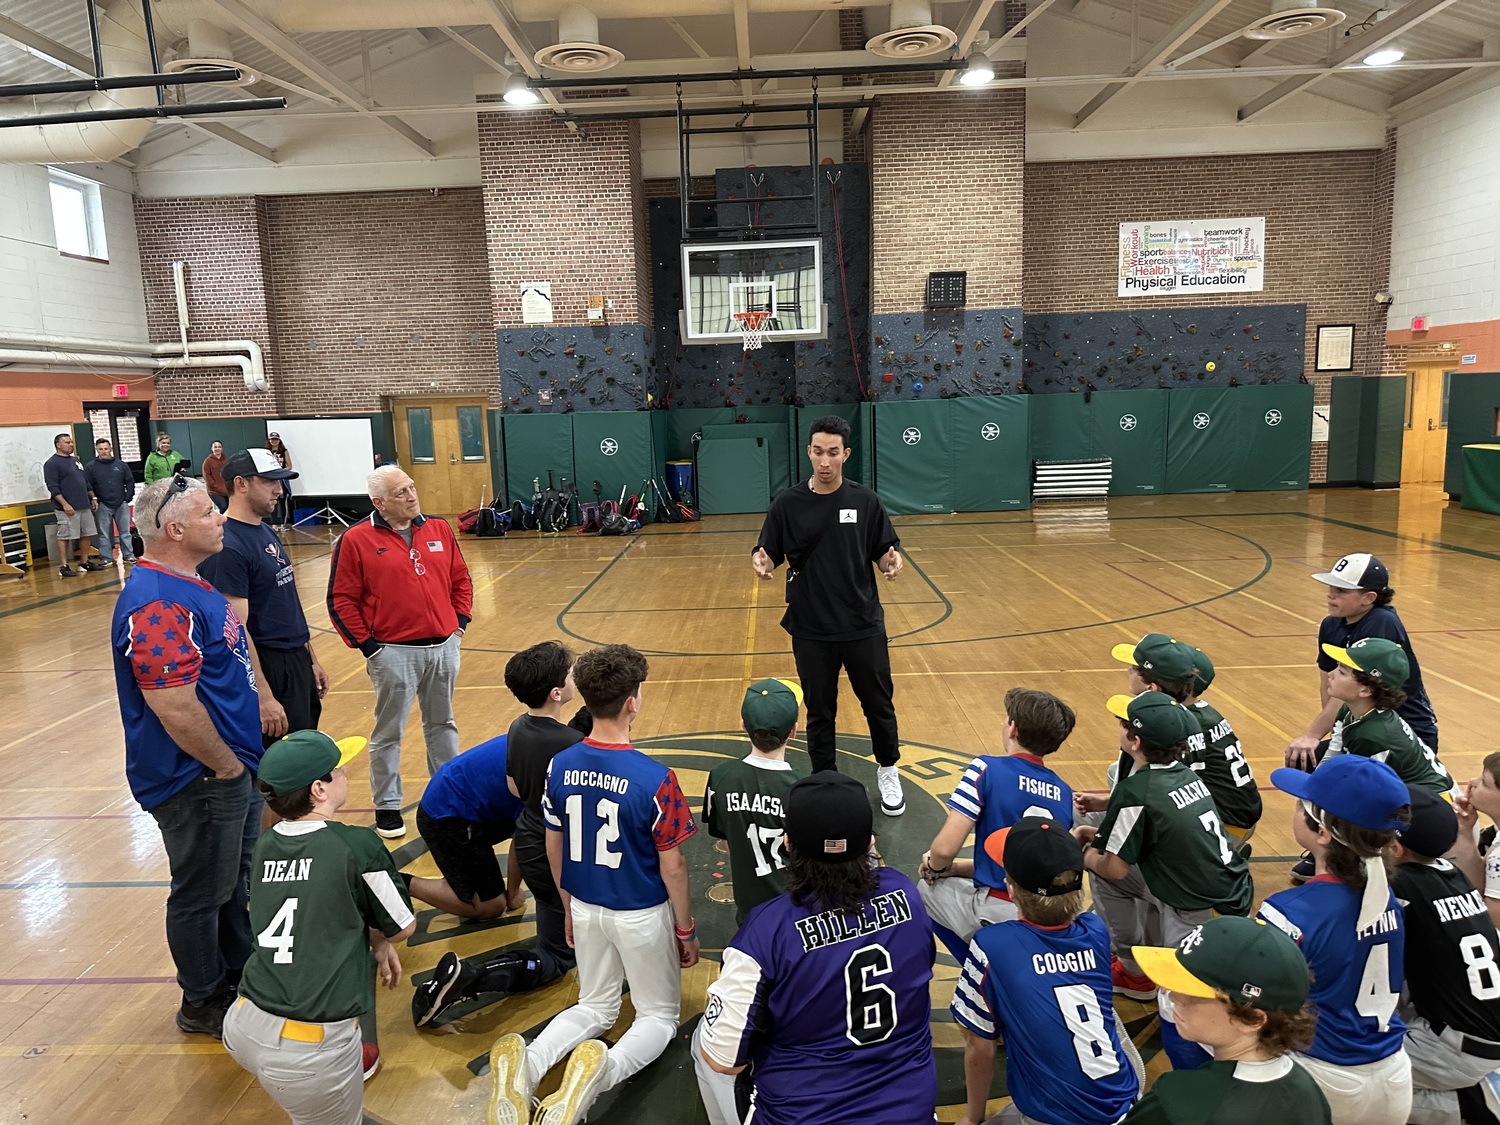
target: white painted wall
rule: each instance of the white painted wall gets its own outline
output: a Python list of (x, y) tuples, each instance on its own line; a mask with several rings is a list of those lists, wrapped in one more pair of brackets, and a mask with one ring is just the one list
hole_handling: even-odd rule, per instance
[[(0, 330), (77, 338), (146, 342), (148, 338), (144, 293), (131, 196), (128, 188), (104, 185), (101, 196), (109, 261), (104, 263), (69, 258), (58, 254), (51, 215), (48, 170), (42, 166), (4, 165), (0, 167)], [(119, 170), (105, 169), (103, 175), (117, 178)], [(88, 175), (86, 169), (72, 168), (75, 173)]]
[(1393, 302), (1388, 315), (1389, 330), (1409, 329), (1412, 316), (1428, 316), (1434, 326), (1500, 319), (1500, 89), (1496, 87), (1403, 126), (1398, 131), (1391, 270)]

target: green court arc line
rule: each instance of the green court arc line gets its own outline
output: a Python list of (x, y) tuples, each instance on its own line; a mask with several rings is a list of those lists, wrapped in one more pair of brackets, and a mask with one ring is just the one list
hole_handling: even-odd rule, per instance
[(102, 889), (170, 887), (170, 880), (150, 881), (91, 881), (61, 882), (49, 880), (42, 880), (34, 882), (0, 883), (0, 891), (64, 889)]

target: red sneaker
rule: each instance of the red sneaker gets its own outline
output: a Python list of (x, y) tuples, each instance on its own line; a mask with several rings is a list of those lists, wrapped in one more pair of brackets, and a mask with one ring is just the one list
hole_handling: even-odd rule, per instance
[(1148, 1002), (1156, 999), (1158, 991), (1157, 986), (1145, 975), (1136, 975), (1128, 972), (1118, 957), (1112, 957), (1111, 966), (1112, 983), (1114, 992), (1139, 1001)]
[(362, 1043), (362, 1071), (363, 1081), (368, 1082), (378, 1070), (380, 1065), (380, 1051), (377, 1044), (369, 1043)]

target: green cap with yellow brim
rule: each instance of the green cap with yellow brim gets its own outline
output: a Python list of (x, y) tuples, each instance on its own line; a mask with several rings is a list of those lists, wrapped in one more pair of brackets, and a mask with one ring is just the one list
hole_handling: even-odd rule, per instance
[(1131, 730), (1146, 742), (1159, 747), (1169, 747), (1190, 736), (1201, 733), (1201, 726), (1196, 715), (1164, 693), (1153, 691), (1146, 691), (1134, 697), (1122, 694), (1111, 696), (1105, 705), (1111, 713), (1126, 721)]
[(366, 748), (368, 740), (363, 737), (349, 737), (336, 741), (320, 730), (302, 730), (288, 735), (267, 748), (261, 760), (257, 774), (258, 778), (278, 796), (288, 794), (328, 775), (335, 769), (344, 765)]
[(1395, 641), (1376, 637), (1366, 637), (1353, 642), (1346, 648), (1325, 644), (1321, 646), (1324, 653), (1339, 663), (1365, 673), (1385, 686), (1400, 689), (1410, 676), (1410, 662), (1402, 646)]
[(1195, 649), (1163, 633), (1148, 633), (1133, 645), (1123, 643), (1112, 647), (1111, 656), (1119, 662), (1138, 667), (1149, 675), (1176, 682), (1191, 681), (1195, 671)]
[(1225, 998), (1268, 1011), (1299, 1011), (1309, 998), (1310, 981), (1308, 965), (1294, 940), (1281, 930), (1257, 919), (1232, 916), (1215, 917), (1189, 932), (1176, 947), (1133, 946), (1132, 954), (1143, 972), (1157, 985), (1175, 993), (1207, 999)]

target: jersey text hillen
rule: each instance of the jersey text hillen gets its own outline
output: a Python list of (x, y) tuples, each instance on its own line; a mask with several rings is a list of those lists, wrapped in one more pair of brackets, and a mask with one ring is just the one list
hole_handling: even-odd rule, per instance
[(304, 881), (310, 877), (312, 857), (296, 859), (267, 860), (263, 862), (262, 882)]
[(1488, 912), (1479, 891), (1476, 889), (1466, 894), (1447, 897), (1434, 900), (1433, 905), (1440, 919), (1445, 922), (1457, 921), (1471, 917), (1483, 916)]
[(765, 814), (779, 818), (784, 817), (780, 796), (756, 793), (730, 792), (723, 793), (727, 812), (736, 812), (754, 814)]
[(1211, 799), (1211, 795), (1205, 783), (1196, 779), (1189, 783), (1169, 791), (1169, 795), (1177, 809), (1181, 810), (1200, 800)]
[(617, 794), (624, 794), (628, 789), (629, 783), (627, 779), (606, 773), (584, 770), (564, 770), (563, 786), (601, 788)]
[(1017, 777), (1019, 789), (1055, 802), (1062, 802), (1062, 792), (1059, 786), (1022, 774)]
[(874, 933), (911, 920), (912, 910), (904, 890), (899, 889), (872, 897), (864, 906), (859, 914), (853, 915), (838, 911), (828, 911), (798, 920), (795, 924), (804, 948), (804, 952)]
[(1038, 975), (1057, 973), (1075, 973), (1097, 969), (1097, 959), (1095, 951), (1090, 948), (1062, 953), (1033, 954), (1032, 959), (1033, 971)]

